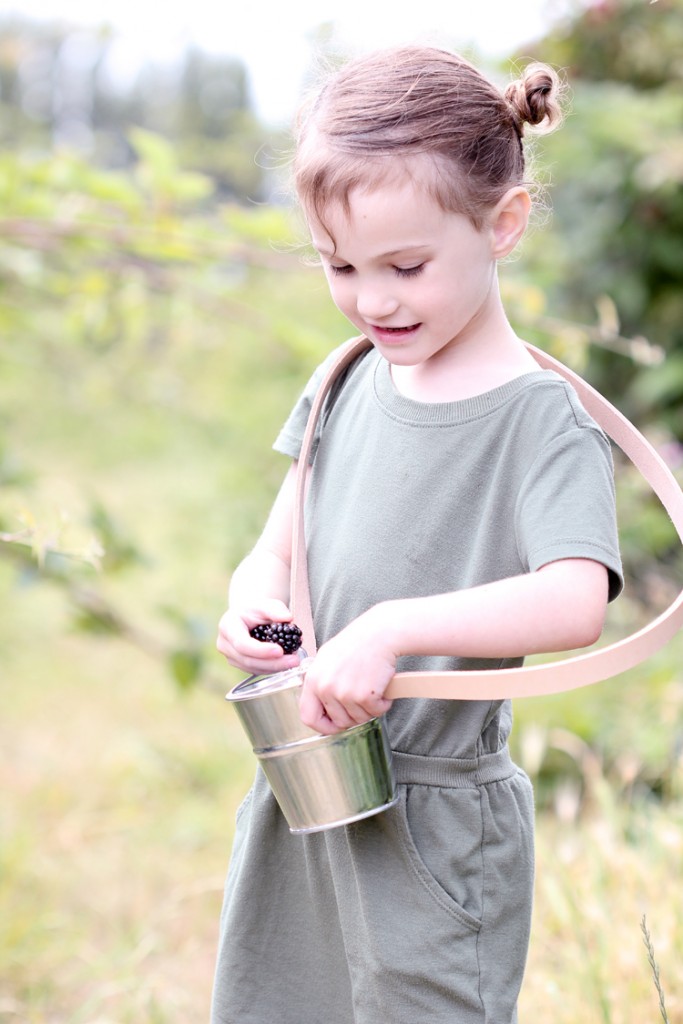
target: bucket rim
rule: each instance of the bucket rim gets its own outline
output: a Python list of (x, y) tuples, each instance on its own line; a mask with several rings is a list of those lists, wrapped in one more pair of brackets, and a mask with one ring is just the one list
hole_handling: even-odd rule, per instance
[(301, 685), (308, 665), (303, 661), (300, 665), (277, 673), (267, 674), (255, 674), (247, 677), (235, 685), (226, 695), (225, 699), (232, 702), (252, 700), (268, 694), (293, 688)]
[(383, 812), (392, 808), (397, 804), (399, 797), (398, 793), (394, 792), (391, 799), (380, 806), (375, 807), (328, 822), (307, 826), (303, 826), (299, 827), (288, 825), (290, 833), (297, 835), (302, 835), (331, 830), (341, 826), (345, 826), (370, 817)]

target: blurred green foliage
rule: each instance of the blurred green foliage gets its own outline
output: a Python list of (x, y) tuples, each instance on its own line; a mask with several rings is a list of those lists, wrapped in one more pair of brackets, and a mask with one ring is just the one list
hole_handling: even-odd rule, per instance
[(664, 422), (683, 441), (683, 66), (680, 55), (683, 42), (683, 0), (595, 0), (562, 22), (536, 49), (543, 59), (565, 70), (570, 88), (570, 115), (561, 131), (544, 141), (542, 159), (552, 181), (554, 230), (550, 238), (544, 233), (529, 260), (530, 271), (552, 293), (552, 306), (566, 316), (584, 318), (607, 297), (611, 302), (620, 330), (629, 337), (644, 336), (666, 352), (666, 361), (645, 371), (635, 362), (615, 359), (600, 346), (592, 350), (588, 369), (592, 381), (638, 423)]
[[(321, 357), (342, 319), (330, 307), (321, 283), (292, 251), (296, 229), (290, 213), (268, 206), (249, 209), (219, 201), (212, 178), (180, 168), (175, 149), (161, 137), (136, 128), (130, 136), (138, 158), (130, 170), (103, 170), (68, 150), (41, 156), (13, 150), (0, 158), (0, 326), (0, 374), (3, 490), (0, 494), (0, 557), (18, 568), (21, 582), (45, 580), (59, 587), (74, 608), (74, 623), (93, 634), (117, 634), (165, 660), (176, 683), (185, 688), (203, 676), (219, 610), (215, 595), (223, 594), (229, 571), (256, 536), (283, 469), (269, 450), (276, 424), (283, 419), (306, 373)], [(220, 562), (204, 569), (221, 575), (208, 611), (200, 595), (196, 611), (189, 606), (190, 592), (178, 579), (207, 551)], [(145, 580), (137, 602), (129, 597), (139, 580)]]
[(639, 0), (592, 0), (588, 3), (570, 6), (566, 18), (543, 39), (543, 58), (567, 70), (571, 80), (610, 81), (623, 83), (641, 92), (664, 88), (675, 92), (683, 80), (683, 67), (680, 56), (683, 46), (683, 9), (679, 0), (650, 0), (644, 3)]

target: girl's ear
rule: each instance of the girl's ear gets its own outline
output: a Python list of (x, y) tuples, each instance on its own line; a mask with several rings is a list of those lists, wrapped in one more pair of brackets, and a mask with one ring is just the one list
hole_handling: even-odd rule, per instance
[(495, 259), (501, 259), (508, 255), (515, 247), (525, 232), (530, 214), (531, 202), (528, 192), (523, 187), (516, 187), (509, 190), (499, 202), (494, 209), (491, 221), (492, 231), (492, 254)]

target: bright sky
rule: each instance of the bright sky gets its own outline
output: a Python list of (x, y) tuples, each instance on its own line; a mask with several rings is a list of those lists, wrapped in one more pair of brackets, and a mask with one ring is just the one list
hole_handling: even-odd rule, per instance
[[(406, 42), (423, 42), (460, 48), (474, 47), (480, 55), (504, 55), (538, 37), (572, 4), (570, 0), (370, 0), (192, 0), (154, 2), (135, 0), (0, 0), (0, 14), (14, 13), (41, 18), (54, 18), (85, 25), (108, 23), (115, 27), (119, 37), (112, 59), (115, 72), (122, 77), (133, 74), (143, 59), (170, 60), (192, 39), (205, 49), (239, 56), (249, 68), (254, 102), (261, 117), (272, 122), (288, 122), (297, 105), (303, 76), (310, 65), (313, 51), (311, 34), (323, 23), (334, 23), (334, 40), (353, 52)], [(541, 59), (542, 54), (528, 54)]]

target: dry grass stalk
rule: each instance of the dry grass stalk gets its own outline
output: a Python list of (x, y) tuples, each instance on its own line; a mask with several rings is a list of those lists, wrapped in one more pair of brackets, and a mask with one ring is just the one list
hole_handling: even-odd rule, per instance
[(661, 983), (658, 965), (655, 958), (654, 949), (649, 931), (647, 927), (646, 916), (643, 915), (641, 926), (645, 944), (648, 954), (648, 961), (652, 971), (655, 984), (659, 998), (659, 1005), (660, 1011), (664, 1024), (670, 1024), (668, 1015), (666, 1010), (664, 992)]

